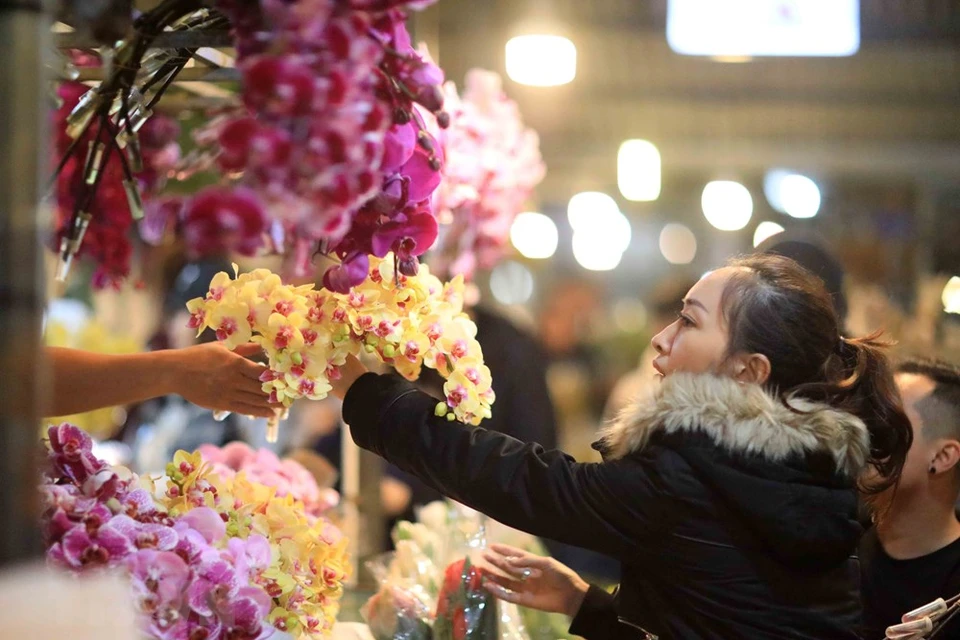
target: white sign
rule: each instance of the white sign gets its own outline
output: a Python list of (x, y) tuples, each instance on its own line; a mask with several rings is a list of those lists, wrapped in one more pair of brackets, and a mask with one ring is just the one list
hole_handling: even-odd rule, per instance
[(849, 56), (858, 52), (860, 40), (859, 0), (668, 0), (667, 25), (667, 40), (672, 50), (679, 54), (705, 56), (817, 56), (824, 57)]

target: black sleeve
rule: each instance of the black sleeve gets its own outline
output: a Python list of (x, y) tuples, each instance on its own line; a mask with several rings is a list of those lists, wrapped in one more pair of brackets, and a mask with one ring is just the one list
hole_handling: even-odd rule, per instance
[(571, 623), (569, 633), (590, 640), (610, 640), (620, 638), (635, 638), (637, 633), (619, 622), (615, 596), (595, 586), (591, 585), (581, 605)]
[(645, 546), (655, 542), (664, 521), (663, 484), (654, 469), (629, 459), (595, 464), (581, 464), (559, 451), (548, 451), (535, 444), (525, 444), (506, 435), (464, 425), (434, 416), (435, 400), (401, 379), (368, 373), (356, 381), (345, 397), (343, 413), (356, 443), (419, 478), (451, 498), (476, 509), (505, 524), (530, 533), (618, 557), (631, 559)]
[(497, 394), (498, 403), (501, 399), (506, 403), (483, 426), (489, 430), (498, 431), (528, 443), (537, 443), (547, 449), (557, 448), (557, 420), (545, 373), (548, 364), (536, 344), (525, 344), (514, 351), (510, 366), (501, 366), (497, 372), (491, 367), (494, 377), (494, 390)]

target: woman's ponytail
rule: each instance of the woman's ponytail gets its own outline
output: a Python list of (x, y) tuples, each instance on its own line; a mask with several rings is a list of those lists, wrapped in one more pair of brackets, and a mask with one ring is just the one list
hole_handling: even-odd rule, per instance
[(909, 420), (905, 414), (888, 359), (885, 353), (890, 344), (880, 340), (880, 331), (865, 337), (850, 339), (840, 338), (838, 346), (840, 365), (837, 371), (828, 373), (827, 388), (823, 389), (827, 396), (832, 398), (831, 405), (860, 417), (867, 426), (870, 437), (871, 454), (869, 461), (879, 477), (861, 481), (861, 490), (869, 495), (879, 493), (898, 483), (913, 436)]
[(722, 304), (729, 329), (728, 353), (761, 353), (772, 364), (767, 386), (784, 398), (798, 396), (825, 403), (858, 417), (866, 424), (870, 437), (871, 453), (868, 462), (878, 473), (865, 475), (860, 487), (868, 494), (875, 494), (897, 484), (912, 440), (912, 429), (903, 408), (885, 351), (889, 345), (879, 339), (879, 332), (863, 338), (845, 339), (840, 336), (839, 322), (830, 297), (818, 278), (789, 259), (771, 255), (755, 255), (730, 262), (736, 269), (731, 275), (723, 295)]

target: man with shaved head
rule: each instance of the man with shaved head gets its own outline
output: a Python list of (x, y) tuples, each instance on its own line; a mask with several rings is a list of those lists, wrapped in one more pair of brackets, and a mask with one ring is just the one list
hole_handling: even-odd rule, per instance
[[(873, 506), (875, 526), (866, 533), (860, 545), (860, 554), (865, 630), (864, 637), (868, 640), (884, 638), (886, 627), (899, 623), (903, 613), (941, 597), (946, 599), (960, 593), (960, 522), (955, 511), (960, 491), (960, 368), (943, 362), (912, 360), (899, 365), (896, 378), (913, 431), (913, 443), (907, 456), (900, 484), (879, 497)], [(960, 638), (960, 615), (937, 638)]]

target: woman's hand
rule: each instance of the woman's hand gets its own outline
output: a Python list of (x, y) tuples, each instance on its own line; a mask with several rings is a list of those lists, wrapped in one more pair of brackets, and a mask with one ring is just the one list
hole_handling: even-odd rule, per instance
[(504, 575), (487, 571), (484, 581), (485, 588), (498, 598), (511, 603), (544, 611), (565, 614), (571, 617), (576, 615), (589, 588), (588, 584), (571, 569), (550, 557), (537, 556), (510, 546), (494, 544), (483, 555), (484, 559)]
[(340, 399), (343, 400), (347, 392), (356, 380), (368, 371), (364, 365), (355, 357), (351, 355), (347, 357), (346, 362), (340, 368), (340, 377), (336, 380), (331, 379), (332, 390), (331, 393)]

